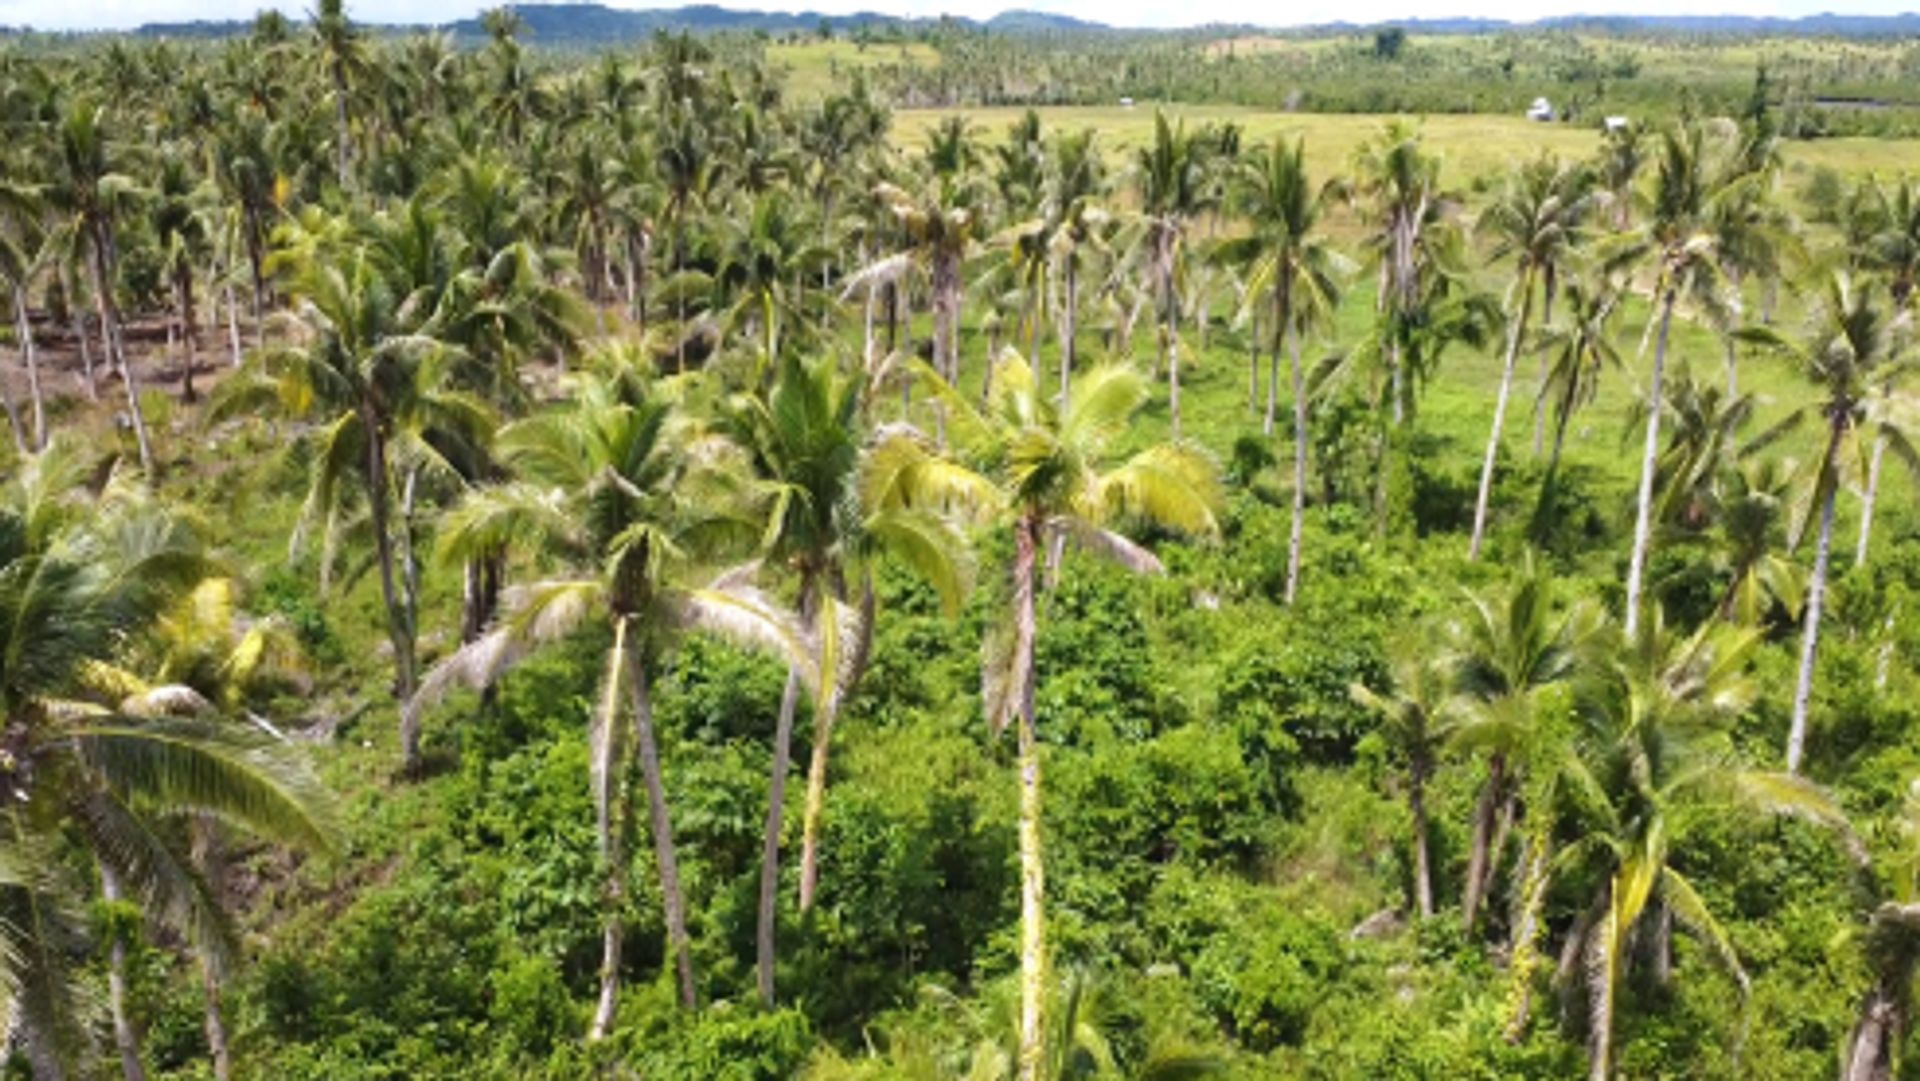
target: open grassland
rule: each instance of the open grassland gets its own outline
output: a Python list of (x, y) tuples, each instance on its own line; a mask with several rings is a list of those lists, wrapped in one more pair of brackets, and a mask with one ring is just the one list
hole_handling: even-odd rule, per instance
[[(1324, 177), (1348, 168), (1355, 150), (1394, 117), (1383, 115), (1296, 114), (1232, 106), (1140, 103), (1133, 106), (1039, 108), (1043, 122), (1051, 129), (1094, 128), (1110, 153), (1129, 153), (1152, 138), (1156, 107), (1189, 124), (1232, 122), (1242, 127), (1246, 142), (1259, 143), (1277, 136), (1305, 139), (1310, 169)], [(1443, 182), (1459, 186), (1494, 175), (1544, 151), (1574, 158), (1591, 154), (1600, 146), (1600, 132), (1584, 126), (1533, 123), (1520, 117), (1477, 115), (1440, 115), (1420, 120), (1429, 149), (1443, 158)], [(1787, 143), (1783, 150), (1790, 181), (1823, 166), (1845, 175), (1920, 173), (1920, 139), (1839, 138)], [(944, 116), (965, 115), (988, 143), (1001, 141), (1008, 126), (1025, 111), (1018, 108), (897, 110), (892, 135), (900, 147), (924, 147), (928, 133)]]
[(815, 40), (769, 46), (766, 51), (767, 63), (785, 74), (785, 90), (793, 97), (803, 100), (817, 99), (844, 85), (851, 73), (894, 65), (935, 68), (940, 62), (939, 53), (930, 45), (920, 42), (880, 43), (862, 44), (845, 40)]

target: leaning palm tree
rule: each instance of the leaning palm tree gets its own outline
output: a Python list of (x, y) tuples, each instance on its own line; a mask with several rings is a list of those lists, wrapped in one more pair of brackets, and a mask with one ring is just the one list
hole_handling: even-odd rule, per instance
[(996, 363), (995, 394), (985, 414), (977, 413), (941, 380), (928, 380), (954, 410), (960, 441), (992, 464), (1012, 536), (1010, 616), (986, 641), (983, 665), (983, 702), (988, 720), (996, 734), (1012, 722), (1017, 732), (1020, 791), (1019, 836), (1022, 910), (1021, 957), (1022, 1001), (1018, 1066), (1021, 1081), (1035, 1081), (1046, 1058), (1044, 1008), (1047, 976), (1041, 824), (1041, 761), (1034, 724), (1036, 597), (1042, 555), (1053, 561), (1068, 542), (1139, 574), (1161, 571), (1159, 559), (1107, 526), (1116, 521), (1151, 521), (1194, 535), (1215, 535), (1220, 498), (1214, 466), (1195, 452), (1178, 445), (1155, 445), (1108, 469), (1103, 464), (1149, 394), (1140, 375), (1122, 367), (1094, 368), (1077, 381), (1067, 399), (1056, 405), (1040, 389), (1026, 361), (1009, 350)]
[[(208, 566), (197, 525), (116, 476), (97, 499), (84, 493), (94, 465), (72, 446), (57, 442), (23, 461), (0, 499), (0, 697), (13, 767), (3, 783), (9, 812), (0, 826), (0, 967), (0, 1007), (21, 1039), (36, 1078), (62, 1078), (78, 1072), (72, 1060), (81, 1012), (71, 969), (71, 945), (80, 934), (75, 901), (92, 893), (60, 852), (76, 840), (96, 868), (107, 901), (130, 900), (216, 963), (231, 963), (235, 936), (191, 859), (180, 851), (169, 820), (207, 814), (266, 838), (324, 848), (330, 835), (325, 792), (288, 745), (253, 729), (168, 711), (179, 696), (166, 693), (123, 698), (102, 675), (129, 641), (149, 631), (170, 603)], [(108, 944), (109, 1008), (124, 1073), (143, 1076), (138, 1036), (127, 1002), (127, 940), (117, 931)]]
[(1493, 258), (1515, 257), (1515, 278), (1509, 293), (1506, 352), (1478, 488), (1468, 558), (1477, 559), (1485, 537), (1493, 479), (1516, 365), (1532, 316), (1536, 281), (1544, 281), (1551, 290), (1574, 242), (1588, 202), (1579, 170), (1546, 156), (1524, 166), (1482, 214), (1477, 227), (1494, 235)]
[(1245, 169), (1241, 199), (1252, 228), (1245, 240), (1226, 242), (1222, 255), (1234, 260), (1236, 247), (1246, 248), (1252, 267), (1246, 286), (1247, 307), (1256, 310), (1267, 298), (1271, 300), (1273, 345), (1271, 349), (1263, 432), (1270, 437), (1274, 429), (1278, 390), (1280, 345), (1284, 341), (1290, 354), (1293, 404), (1293, 489), (1285, 603), (1292, 605), (1298, 587), (1309, 441), (1307, 389), (1301, 357), (1301, 340), (1309, 328), (1329, 320), (1338, 305), (1347, 264), (1317, 229), (1328, 193), (1314, 190), (1305, 168), (1303, 139), (1290, 145), (1278, 138)]
[(509, 538), (562, 550), (580, 575), (528, 583), (509, 591), (504, 611), (489, 631), (433, 667), (404, 708), (403, 721), (414, 744), (424, 713), (456, 687), (489, 688), (532, 652), (600, 623), (611, 636), (598, 703), (589, 722), (596, 829), (604, 874), (605, 921), (600, 990), (589, 1038), (603, 1038), (614, 1023), (619, 994), (627, 871), (623, 786), (631, 754), (620, 718), (630, 699), (634, 743), (640, 762), (672, 961), (683, 1006), (697, 1003), (682, 887), (652, 717), (652, 680), (664, 656), (682, 635), (705, 628), (775, 653), (793, 665), (808, 686), (820, 686), (803, 628), (750, 585), (746, 570), (710, 573), (715, 557), (747, 551), (762, 532), (738, 450), (678, 412), (628, 370), (584, 381), (568, 408), (521, 421), (502, 432), (499, 449), (519, 479), (474, 490), (444, 524), (440, 553), (447, 561), (463, 561), (478, 551), (494, 551)]
[[(899, 443), (907, 436), (892, 432), (873, 445), (862, 446), (859, 381), (842, 378), (831, 361), (803, 362), (789, 353), (768, 392), (737, 396), (725, 406), (725, 428), (749, 456), (755, 473), (776, 492), (765, 558), (795, 575), (798, 619), (824, 652), (850, 657), (847, 694), (866, 653), (874, 602), (870, 560), (883, 552), (905, 561), (936, 590), (949, 612), (956, 610), (971, 579), (971, 558), (963, 537), (943, 512), (948, 506), (977, 503), (986, 493), (986, 481), (919, 448)], [(775, 729), (760, 887), (756, 945), (759, 991), (767, 1005), (774, 1001), (775, 940), (780, 841), (792, 730), (805, 675), (802, 664), (791, 667)], [(817, 875), (818, 836), (835, 702), (817, 703), (804, 814), (800, 898), (802, 912), (811, 907)], [(857, 604), (859, 636), (852, 642), (837, 641), (851, 604)], [(857, 602), (848, 596), (850, 585), (860, 592)]]
[(1920, 358), (1908, 351), (1911, 324), (1895, 316), (1874, 282), (1857, 283), (1845, 270), (1831, 276), (1812, 328), (1803, 341), (1791, 345), (1763, 327), (1749, 332), (1747, 337), (1784, 351), (1819, 394), (1800, 408), (1800, 416), (1817, 417), (1825, 427), (1824, 449), (1816, 462), (1810, 502), (1791, 539), (1795, 548), (1816, 520), (1814, 563), (1806, 594), (1802, 647), (1786, 753), (1787, 771), (1797, 774), (1803, 759), (1830, 558), (1835, 510), (1843, 470), (1861, 458), (1860, 438), (1868, 431), (1919, 471), (1920, 458), (1894, 413), (1873, 408), (1876, 398), (1913, 373)]
[(1635, 527), (1626, 586), (1624, 629), (1629, 638), (1637, 629), (1654, 519), (1654, 480), (1659, 448), (1665, 374), (1672, 319), (1681, 298), (1688, 297), (1711, 314), (1725, 305), (1719, 264), (1719, 241), (1713, 229), (1719, 204), (1741, 196), (1743, 180), (1727, 177), (1714, 159), (1704, 126), (1689, 122), (1664, 133), (1650, 213), (1645, 224), (1622, 251), (1629, 257), (1645, 256), (1655, 261), (1655, 318), (1649, 329), (1657, 333), (1647, 393), (1646, 431), (1636, 503)]

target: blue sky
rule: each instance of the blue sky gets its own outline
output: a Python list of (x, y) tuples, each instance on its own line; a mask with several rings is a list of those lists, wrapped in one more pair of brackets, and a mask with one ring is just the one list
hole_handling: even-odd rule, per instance
[[(866, 9), (906, 15), (952, 14), (985, 17), (1009, 7), (1030, 7), (1126, 26), (1161, 26), (1229, 22), (1277, 26), (1338, 20), (1365, 22), (1410, 17), (1469, 16), (1522, 19), (1574, 13), (1737, 14), (1793, 17), (1835, 9), (1852, 14), (1894, 14), (1914, 8), (1914, 0), (1855, 0), (1840, 6), (1832, 0), (1750, 0), (1719, 4), (1661, 3), (1645, 0), (1457, 0), (1452, 5), (1413, 0), (1355, 0), (1337, 5), (1274, 4), (1257, 0), (1191, 0), (1176, 4), (1158, 0), (1037, 0), (1027, 3), (986, 0), (821, 0), (794, 3), (735, 1), (727, 6), (842, 13)], [(262, 5), (261, 0), (7, 0), (0, 0), (0, 25), (28, 25), (45, 29), (126, 28), (157, 21), (247, 18)], [(483, 5), (481, 0), (396, 0), (350, 3), (349, 12), (368, 22), (442, 22), (470, 15)], [(305, 3), (275, 5), (295, 15), (305, 12)], [(639, 7), (667, 5), (624, 4), (611, 0), (612, 6)]]

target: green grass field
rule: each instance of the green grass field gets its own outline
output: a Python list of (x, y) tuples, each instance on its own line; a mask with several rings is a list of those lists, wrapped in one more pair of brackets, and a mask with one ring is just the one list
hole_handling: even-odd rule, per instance
[(875, 43), (863, 46), (852, 41), (835, 39), (771, 45), (766, 52), (769, 63), (786, 74), (785, 89), (796, 100), (815, 100), (844, 85), (850, 72), (890, 65), (937, 66), (940, 54), (926, 43)]
[[(1600, 133), (1584, 126), (1533, 123), (1521, 117), (1442, 115), (1421, 120), (1429, 146), (1442, 157), (1446, 183), (1460, 185), (1494, 174), (1543, 151), (1574, 157), (1590, 154), (1599, 146)], [(1392, 117), (1360, 114), (1293, 114), (1232, 106), (1171, 104), (1159, 107), (1190, 125), (1229, 120), (1242, 126), (1248, 143), (1264, 142), (1276, 136), (1305, 139), (1311, 169), (1323, 176), (1346, 168), (1355, 150)], [(1789, 183), (1823, 165), (1845, 174), (1920, 172), (1920, 139), (1839, 138), (1787, 143), (1784, 149)], [(1152, 138), (1156, 104), (1142, 102), (1133, 107), (1052, 107), (1039, 110), (1045, 124), (1056, 129), (1095, 128), (1110, 152), (1124, 153)], [(894, 114), (893, 137), (900, 146), (921, 147), (940, 118), (958, 113), (969, 118), (988, 142), (998, 141), (1023, 108), (976, 108), (955, 110), (900, 110)]]

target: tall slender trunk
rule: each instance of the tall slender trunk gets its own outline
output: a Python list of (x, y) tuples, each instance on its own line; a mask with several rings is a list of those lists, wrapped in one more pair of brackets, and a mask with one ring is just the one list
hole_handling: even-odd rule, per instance
[(264, 308), (267, 298), (267, 289), (264, 271), (264, 231), (258, 208), (249, 203), (243, 206), (251, 286), (250, 302), (254, 345), (258, 349), (264, 346)]
[(1505, 786), (1505, 755), (1496, 753), (1489, 760), (1488, 777), (1476, 805), (1473, 835), (1463, 897), (1463, 924), (1469, 932), (1474, 928), (1484, 893), (1495, 829), (1495, 819)]
[[(413, 637), (407, 620), (401, 585), (397, 579), (395, 546), (389, 523), (391, 497), (384, 437), (370, 405), (364, 405), (360, 416), (367, 445), (366, 483), (368, 491), (370, 525), (374, 535), (377, 565), (395, 665), (395, 697), (403, 704), (412, 698), (416, 681)], [(401, 734), (403, 772), (411, 774), (419, 769), (419, 724), (412, 711), (402, 709)]]
[(1728, 272), (1731, 288), (1730, 321), (1723, 343), (1727, 395), (1730, 402), (1737, 397), (1739, 384), (1738, 373), (1737, 336), (1740, 326), (1743, 300), (1741, 292), (1742, 276), (1740, 270), (1734, 269)]
[(1422, 756), (1417, 756), (1409, 771), (1408, 800), (1411, 820), (1414, 867), (1413, 891), (1416, 911), (1422, 919), (1430, 918), (1434, 911), (1430, 856), (1428, 817), (1425, 800), (1425, 787), (1430, 766)]
[[(763, 1003), (770, 1008), (775, 1003), (775, 970), (780, 841), (793, 725), (802, 686), (798, 667), (790, 668), (779, 709), (774, 740), (758, 899), (756, 953), (758, 989)], [(800, 617), (803, 628), (811, 632), (816, 606), (814, 595), (814, 575), (803, 571), (799, 588)]]
[(1476, 561), (1484, 541), (1493, 478), (1520, 348), (1531, 310), (1533, 269), (1529, 266), (1522, 271), (1518, 286), (1520, 301), (1518, 313), (1510, 329), (1504, 363), (1476, 498), (1474, 520), (1468, 555), (1469, 561)]
[(27, 429), (11, 390), (10, 385), (4, 376), (0, 376), (0, 407), (3, 407), (8, 420), (9, 430), (18, 454), (23, 457), (31, 452)]
[[(1263, 424), (1263, 435), (1271, 437), (1276, 423), (1280, 344), (1284, 338), (1293, 351), (1296, 368), (1298, 363), (1297, 329), (1294, 324), (1291, 300), (1292, 273), (1290, 267), (1283, 266), (1275, 289), (1274, 304), (1273, 345), (1270, 351), (1268, 387)], [(1301, 389), (1296, 385), (1294, 389), (1297, 395)]]
[(634, 727), (648, 803), (650, 827), (662, 892), (664, 918), (668, 935), (668, 949), (676, 970), (680, 1003), (684, 1009), (693, 1009), (698, 1003), (687, 927), (685, 898), (680, 877), (653, 725), (648, 674), (639, 651), (629, 653), (628, 663), (634, 711)]
[(27, 375), (32, 416), (32, 448), (37, 451), (45, 448), (47, 436), (43, 388), (39, 377), (37, 352), (27, 305), (26, 290), (17, 284), (13, 290), (13, 303), (17, 338)]
[(1892, 1081), (1893, 1065), (1906, 1024), (1905, 1011), (1902, 1007), (1903, 991), (1892, 987), (1883, 976), (1862, 1005), (1859, 1017), (1849, 1035), (1842, 1062), (1839, 1081)]
[(1021, 1000), (1018, 1075), (1020, 1081), (1039, 1081), (1045, 1057), (1044, 1032), (1044, 1003), (1046, 987), (1046, 951), (1044, 921), (1044, 869), (1041, 828), (1041, 766), (1034, 727), (1034, 651), (1037, 628), (1034, 599), (1035, 575), (1040, 527), (1038, 515), (1030, 509), (1016, 526), (1014, 567), (1015, 649), (1012, 692), (1018, 696), (1017, 738), (1020, 793), (1018, 834), (1021, 875)]
[(92, 348), (86, 325), (87, 319), (83, 306), (78, 302), (78, 295), (73, 285), (72, 277), (64, 261), (59, 272), (63, 297), (68, 307), (73, 332), (81, 360), (85, 391), (90, 402), (97, 402), (99, 398), (98, 382), (93, 361)]
[[(127, 949), (123, 930), (116, 929), (109, 951), (109, 1000), (115, 1044), (120, 1058), (125, 1081), (144, 1081), (146, 1074), (141, 1059), (138, 1033), (130, 1016), (127, 998)], [(117, 872), (103, 862), (100, 867), (103, 900), (111, 904), (123, 900), (123, 892)]]
[[(799, 908), (803, 913), (811, 909), (817, 889), (820, 834), (834, 716), (830, 711), (816, 712), (803, 815), (803, 836), (799, 894)], [(875, 594), (871, 576), (863, 581), (861, 588), (861, 616), (852, 669), (856, 673), (862, 670), (870, 648), (874, 622)]]
[(1308, 409), (1298, 330), (1289, 319), (1287, 333), (1290, 356), (1294, 437), (1293, 460), (1293, 488), (1291, 504), (1287, 574), (1284, 602), (1288, 606), (1292, 605), (1297, 595), (1300, 574), (1309, 446)]
[[(231, 1058), (222, 1002), (222, 974), (219, 966), (208, 952), (202, 948), (199, 953), (203, 995), (203, 1026), (216, 1081), (228, 1081), (231, 1075)], [(192, 854), (201, 871), (209, 892), (217, 902), (221, 899), (225, 880), (225, 867), (214, 820), (207, 816), (195, 816), (190, 825)]]
[(1865, 565), (1870, 551), (1871, 534), (1884, 455), (1887, 444), (1886, 436), (1882, 435), (1876, 438), (1869, 461), (1868, 474), (1862, 501), (1855, 558), (1855, 566)]
[[(1535, 403), (1533, 413), (1532, 455), (1537, 459), (1542, 452), (1546, 401), (1545, 388), (1550, 375), (1550, 350), (1543, 346), (1539, 351), (1537, 370)], [(1549, 260), (1543, 268), (1543, 284), (1542, 326), (1551, 330), (1553, 307), (1558, 288), (1558, 266)]]
[[(1787, 751), (1787, 769), (1790, 774), (1798, 774), (1804, 755), (1807, 724), (1815, 673), (1820, 628), (1831, 553), (1834, 516), (1838, 484), (1837, 480), (1827, 491), (1820, 510), (1820, 524), (1815, 553), (1815, 562), (1807, 593), (1805, 622)], [(1846, 420), (1843, 415), (1830, 421), (1831, 435), (1823, 465), (1829, 470), (1835, 469), (1835, 460), (1846, 429)]]
[(602, 869), (603, 936), (599, 991), (587, 1038), (590, 1042), (603, 1039), (610, 1031), (617, 1013), (623, 947), (626, 864), (622, 842), (622, 778), (625, 759), (618, 717), (621, 679), (627, 668), (629, 618), (623, 615), (614, 619), (614, 638), (608, 658), (602, 699), (591, 751), (596, 817), (596, 841)]
[[(1251, 413), (1259, 408), (1260, 335), (1261, 331), (1260, 306), (1257, 299), (1250, 306), (1250, 322), (1248, 344), (1248, 408)], [(1269, 397), (1273, 396), (1270, 383)]]
[(1549, 883), (1549, 838), (1542, 827), (1532, 830), (1528, 841), (1513, 933), (1510, 969), (1510, 1014), (1505, 1035), (1509, 1044), (1518, 1044), (1524, 1036), (1530, 1017), (1533, 988), (1533, 974), (1540, 960), (1539, 941), (1542, 930), (1541, 916)]
[(330, 73), (334, 91), (336, 135), (336, 163), (338, 184), (344, 191), (349, 185), (351, 162), (351, 151), (348, 106), (348, 88), (345, 65), (342, 59), (335, 57), (330, 64)]
[(176, 316), (183, 348), (184, 359), (182, 396), (185, 403), (192, 404), (199, 400), (193, 380), (194, 370), (198, 361), (198, 331), (190, 266), (178, 265), (175, 271), (175, 288)]
[(1065, 304), (1061, 320), (1060, 400), (1064, 404), (1068, 397), (1071, 374), (1075, 365), (1076, 330), (1078, 306), (1077, 256), (1070, 255), (1065, 264)]
[(239, 368), (243, 361), (243, 350), (238, 318), (238, 306), (232, 285), (229, 281), (224, 287), (224, 303), (227, 321), (227, 327), (232, 367)]
[(1669, 284), (1662, 298), (1658, 336), (1650, 382), (1647, 423), (1636, 504), (1636, 521), (1626, 589), (1624, 628), (1629, 640), (1636, 634), (1639, 620), (1643, 582), (1651, 537), (1655, 470), (1659, 448), (1659, 433), (1663, 407), (1662, 386), (1672, 318), (1677, 297), (1677, 288)]
[(108, 360), (121, 376), (128, 404), (130, 422), (135, 434), (143, 473), (152, 477), (154, 462), (150, 439), (139, 399), (139, 387), (126, 354), (116, 303), (112, 295), (111, 238), (104, 227), (96, 222), (91, 228), (92, 257), (89, 262)]
[(1577, 385), (1576, 377), (1570, 374), (1560, 400), (1556, 407), (1552, 443), (1530, 531), (1535, 544), (1545, 544), (1551, 524), (1551, 504), (1564, 449), (1564, 442), (1574, 408)]

